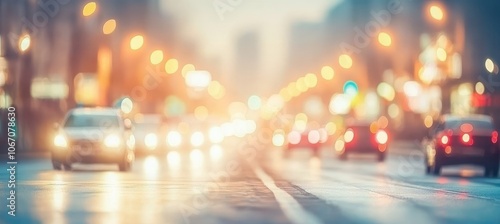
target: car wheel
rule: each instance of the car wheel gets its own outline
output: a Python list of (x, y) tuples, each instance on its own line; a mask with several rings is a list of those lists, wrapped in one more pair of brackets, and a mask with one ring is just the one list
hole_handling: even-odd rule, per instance
[(318, 148), (314, 148), (312, 149), (313, 157), (319, 157), (319, 149)]
[(72, 169), (71, 164), (72, 163), (63, 163), (62, 166), (65, 171), (70, 171)]
[(290, 148), (286, 148), (283, 153), (283, 155), (285, 158), (289, 158), (290, 157), (290, 153), (291, 149)]
[(385, 153), (379, 153), (378, 156), (378, 160), (379, 162), (383, 162), (385, 159)]
[(123, 162), (122, 160), (122, 162), (118, 164), (119, 168), (119, 170), (123, 172), (125, 171), (129, 171), (131, 166), (131, 162), (129, 161), (124, 160)]
[(495, 157), (489, 161), (485, 166), (485, 170), (484, 175), (486, 177), (498, 177), (499, 169), (499, 159), (498, 159)]
[(347, 160), (347, 153), (345, 152), (341, 154), (340, 153), (339, 158), (340, 160), (345, 161)]
[(435, 175), (439, 175), (441, 174), (441, 170), (442, 166), (440, 162), (436, 160), (434, 163), (434, 165), (432, 167), (432, 174)]
[(59, 162), (54, 160), (52, 160), (52, 165), (54, 170), (60, 170), (62, 169), (61, 165), (63, 165)]

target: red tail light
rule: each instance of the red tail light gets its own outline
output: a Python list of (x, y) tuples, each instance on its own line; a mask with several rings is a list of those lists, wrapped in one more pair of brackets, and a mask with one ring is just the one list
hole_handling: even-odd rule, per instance
[(499, 135), (497, 131), (494, 131), (492, 134), (492, 135), (491, 139), (492, 143), (496, 144), (498, 141), (498, 135)]

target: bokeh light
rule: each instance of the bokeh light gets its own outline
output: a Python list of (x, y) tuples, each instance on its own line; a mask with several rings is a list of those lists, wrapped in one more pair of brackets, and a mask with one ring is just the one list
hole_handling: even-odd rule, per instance
[(248, 108), (252, 110), (259, 110), (261, 107), (262, 101), (260, 97), (255, 95), (253, 95), (249, 97), (248, 100), (247, 105), (248, 103)]
[(141, 35), (137, 35), (133, 37), (132, 37), (130, 41), (130, 48), (133, 50), (137, 50), (141, 48), (143, 46), (144, 42), (144, 37)]
[(178, 60), (174, 58), (167, 60), (167, 62), (165, 64), (165, 70), (167, 74), (175, 74), (173, 73), (177, 72), (179, 65)]
[(441, 21), (444, 19), (444, 12), (442, 8), (436, 5), (431, 5), (429, 8), (429, 12), (432, 18), (436, 20)]
[(82, 15), (86, 17), (90, 16), (96, 11), (97, 7), (97, 6), (96, 2), (88, 2), (88, 3), (84, 5), (82, 12)]
[(391, 46), (392, 42), (392, 38), (391, 37), (388, 33), (384, 32), (380, 32), (378, 35), (378, 40), (381, 45), (387, 47)]
[(23, 35), (19, 40), (19, 49), (22, 53), (23, 52), (29, 49), (29, 48), (31, 44), (31, 39), (30, 35), (26, 34), (27, 35)]
[(192, 64), (187, 64), (183, 66), (182, 71), (182, 76), (185, 78), (188, 72), (189, 73), (191, 71), (192, 71), (196, 70), (195, 66)]
[(102, 29), (104, 34), (108, 35), (109, 34), (113, 33), (116, 28), (116, 20), (112, 19), (107, 20), (103, 25), (103, 28)]
[(209, 114), (208, 113), (208, 109), (204, 106), (199, 106), (195, 108), (194, 114), (197, 119), (201, 121), (205, 121), (207, 118)]
[(155, 65), (159, 64), (163, 61), (163, 57), (164, 57), (163, 51), (159, 50), (156, 50), (152, 52), (150, 56), (150, 60), (151, 64)]
[(334, 78), (335, 74), (334, 69), (332, 67), (328, 66), (324, 66), (321, 71), (321, 76), (326, 80), (332, 80)]
[(351, 56), (350, 56), (346, 54), (343, 54), (339, 56), (339, 63), (341, 67), (345, 69), (349, 69), (351, 68), (353, 64), (353, 60), (352, 60)]
[(483, 83), (481, 82), (477, 82), (475, 85), (475, 89), (476, 93), (480, 94), (480, 95), (484, 94), (485, 90), (485, 87)]

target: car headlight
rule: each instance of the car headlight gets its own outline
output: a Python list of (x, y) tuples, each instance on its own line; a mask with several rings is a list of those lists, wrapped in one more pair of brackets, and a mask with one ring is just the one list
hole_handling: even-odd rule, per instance
[(182, 141), (182, 135), (177, 131), (170, 131), (167, 136), (167, 142), (169, 145), (173, 147), (177, 147), (181, 145)]
[(104, 145), (107, 147), (111, 148), (115, 148), (120, 146), (120, 139), (118, 135), (112, 134), (113, 135), (108, 135), (104, 140)]
[(204, 137), (203, 133), (198, 131), (199, 132), (195, 132), (191, 135), (191, 139), (190, 140), (192, 145), (196, 147), (198, 147), (204, 144)]
[(155, 149), (157, 146), (158, 142), (157, 135), (153, 133), (150, 133), (146, 135), (144, 139), (144, 144), (145, 144), (147, 148), (151, 149)]
[(66, 138), (66, 137), (61, 134), (59, 134), (55, 136), (54, 141), (54, 145), (58, 147), (65, 148), (69, 145), (68, 144)]

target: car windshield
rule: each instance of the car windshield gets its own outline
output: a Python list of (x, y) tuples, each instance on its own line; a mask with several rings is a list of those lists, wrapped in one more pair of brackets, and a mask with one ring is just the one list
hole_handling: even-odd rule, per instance
[(453, 130), (459, 130), (463, 124), (471, 124), (473, 128), (477, 129), (486, 130), (493, 130), (494, 128), (494, 124), (493, 126), (492, 122), (482, 120), (468, 119), (459, 119), (455, 120), (447, 121), (445, 125), (446, 127), (444, 128), (449, 128)]
[(101, 115), (81, 114), (77, 115), (73, 114), (68, 117), (68, 118), (65, 124), (64, 123), (64, 127), (76, 127), (80, 128), (89, 127), (95, 127), (114, 128), (119, 127), (119, 119), (117, 116), (109, 115)]

